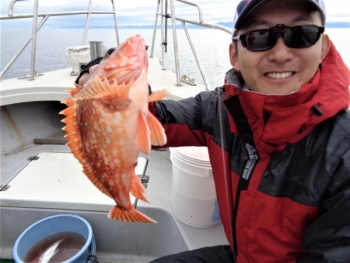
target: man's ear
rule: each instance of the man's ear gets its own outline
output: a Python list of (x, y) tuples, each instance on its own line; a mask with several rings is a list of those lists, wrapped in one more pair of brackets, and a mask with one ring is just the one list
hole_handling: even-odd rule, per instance
[(229, 47), (229, 50), (230, 62), (232, 66), (236, 71), (240, 71), (239, 63), (238, 59), (238, 55), (236, 47), (236, 45), (232, 42)]
[(330, 49), (330, 40), (328, 35), (326, 34), (324, 34), (322, 41), (322, 49), (321, 60), (323, 60), (327, 55)]

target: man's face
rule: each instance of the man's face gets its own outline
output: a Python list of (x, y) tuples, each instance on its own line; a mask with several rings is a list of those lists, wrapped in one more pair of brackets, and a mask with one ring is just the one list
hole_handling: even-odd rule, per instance
[[(319, 65), (328, 52), (329, 48), (329, 42), (328, 37), (321, 35), (320, 39), (313, 46), (305, 48), (290, 48), (285, 45), (282, 37), (278, 38), (276, 45), (271, 49), (265, 51), (255, 52), (250, 51), (242, 46), (240, 41), (237, 42), (237, 50), (232, 42), (230, 46), (230, 57), (231, 63), (236, 71), (240, 71), (246, 83), (251, 90), (264, 94), (277, 95), (288, 94), (298, 90), (300, 86), (309, 82), (315, 74)], [(281, 24), (288, 26), (309, 25), (313, 25), (322, 26), (321, 15), (317, 12), (308, 13), (306, 4), (300, 1), (280, 0), (272, 0), (262, 4), (253, 11), (246, 20), (248, 23), (248, 27), (238, 31), (238, 35), (251, 30), (262, 29), (266, 29)]]

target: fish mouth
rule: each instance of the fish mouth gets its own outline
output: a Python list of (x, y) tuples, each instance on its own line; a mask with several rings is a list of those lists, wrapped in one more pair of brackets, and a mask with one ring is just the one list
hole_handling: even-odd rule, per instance
[(289, 77), (295, 74), (296, 73), (292, 71), (289, 71), (285, 72), (269, 72), (264, 74), (266, 77), (274, 79), (284, 79)]

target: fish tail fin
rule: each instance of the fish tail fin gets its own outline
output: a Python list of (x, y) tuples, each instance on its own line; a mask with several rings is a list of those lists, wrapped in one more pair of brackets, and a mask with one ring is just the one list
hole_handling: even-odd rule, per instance
[(164, 129), (159, 121), (149, 112), (148, 111), (147, 120), (147, 121), (151, 136), (151, 144), (155, 146), (161, 146), (165, 144), (166, 144), (167, 140), (166, 135)]
[(170, 93), (168, 90), (160, 90), (153, 92), (150, 96), (149, 94), (148, 101), (151, 102), (157, 101), (165, 97), (166, 96)]
[(141, 182), (140, 178), (134, 173), (133, 172), (131, 185), (130, 187), (130, 191), (132, 195), (138, 199), (142, 200), (143, 201), (148, 202), (147, 198), (145, 197), (146, 191), (146, 190), (142, 183)]
[(124, 210), (117, 206), (114, 206), (110, 211), (108, 214), (108, 217), (112, 219), (121, 221), (130, 222), (153, 223), (157, 223), (157, 222), (133, 208), (130, 210)]
[(148, 126), (147, 121), (141, 110), (139, 113), (139, 125), (137, 141), (138, 146), (139, 150), (146, 154), (147, 154), (150, 152), (151, 146), (150, 134), (150, 130)]

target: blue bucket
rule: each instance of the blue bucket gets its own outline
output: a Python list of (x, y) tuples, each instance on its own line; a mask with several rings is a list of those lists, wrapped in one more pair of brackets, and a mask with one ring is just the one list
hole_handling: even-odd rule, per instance
[(63, 263), (84, 263), (89, 262), (88, 259), (89, 255), (94, 255), (96, 252), (96, 245), (91, 226), (85, 219), (81, 217), (76, 215), (66, 214), (61, 214), (59, 215), (51, 216), (43, 219), (33, 224), (26, 229), (17, 239), (14, 246), (13, 253), (14, 261), (17, 263), (24, 263), (24, 258), (29, 249), (37, 242), (46, 236), (60, 232), (72, 232), (77, 233), (83, 236), (86, 240), (86, 242), (80, 251), (72, 257)]

